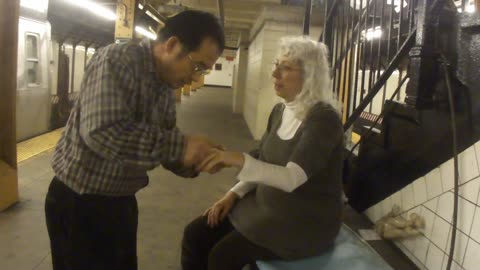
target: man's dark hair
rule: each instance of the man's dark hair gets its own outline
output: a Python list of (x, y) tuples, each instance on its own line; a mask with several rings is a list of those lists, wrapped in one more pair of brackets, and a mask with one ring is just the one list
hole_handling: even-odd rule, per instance
[(193, 51), (197, 49), (205, 38), (211, 38), (218, 43), (221, 53), (224, 49), (225, 45), (225, 38), (223, 28), (217, 18), (213, 15), (206, 12), (195, 10), (186, 10), (166, 20), (165, 25), (159, 32), (159, 37), (160, 41), (164, 41), (173, 36), (176, 36), (186, 48), (187, 51)]

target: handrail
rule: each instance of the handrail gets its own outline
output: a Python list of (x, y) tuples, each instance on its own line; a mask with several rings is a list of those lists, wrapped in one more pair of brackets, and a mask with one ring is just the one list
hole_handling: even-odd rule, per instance
[(400, 62), (408, 53), (415, 43), (416, 29), (413, 29), (409, 36), (402, 45), (400, 49), (385, 70), (360, 104), (353, 112), (349, 117), (344, 125), (344, 130), (348, 130), (354, 122), (360, 115), (363, 110), (369, 105), (375, 96), (384, 85), (393, 72), (398, 66)]

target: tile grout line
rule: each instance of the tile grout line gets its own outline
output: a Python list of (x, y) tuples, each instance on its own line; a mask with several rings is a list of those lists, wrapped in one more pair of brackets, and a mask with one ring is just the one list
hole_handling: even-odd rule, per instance
[(34, 267), (32, 270), (34, 270), (38, 268), (46, 259), (47, 257), (51, 255), (51, 251), (49, 249), (49, 253), (48, 251), (47, 255), (45, 255), (41, 261), (35, 266)]
[[(398, 245), (404, 246), (403, 247), (412, 257), (416, 258), (417, 261), (420, 262), (421, 265), (426, 268), (425, 262), (423, 262), (414, 254), (402, 243), (400, 242), (398, 242)], [(426, 256), (427, 256), (429, 247), (427, 247), (427, 250), (425, 258)], [(400, 250), (403, 252), (403, 251), (401, 248)], [(426, 258), (425, 259), (426, 261)]]

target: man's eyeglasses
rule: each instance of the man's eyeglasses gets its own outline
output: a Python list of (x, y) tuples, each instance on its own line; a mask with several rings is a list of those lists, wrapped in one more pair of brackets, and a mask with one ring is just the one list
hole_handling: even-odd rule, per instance
[(209, 74), (211, 70), (210, 69), (206, 69), (194, 61), (190, 55), (189, 54), (187, 55), (189, 59), (192, 64), (194, 74), (195, 73), (201, 75), (205, 75)]

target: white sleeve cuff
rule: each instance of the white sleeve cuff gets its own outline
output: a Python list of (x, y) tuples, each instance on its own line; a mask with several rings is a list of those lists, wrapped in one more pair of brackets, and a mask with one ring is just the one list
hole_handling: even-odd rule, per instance
[(263, 184), (277, 188), (286, 192), (291, 192), (307, 181), (308, 177), (302, 168), (297, 163), (290, 162), (284, 167), (257, 160), (246, 154), (244, 154), (245, 160), (244, 165), (238, 175), (238, 179), (242, 182), (255, 183)]
[(239, 181), (235, 186), (230, 189), (230, 191), (231, 191), (238, 195), (239, 197), (240, 198), (244, 197), (247, 193), (256, 188), (257, 185), (258, 184)]

